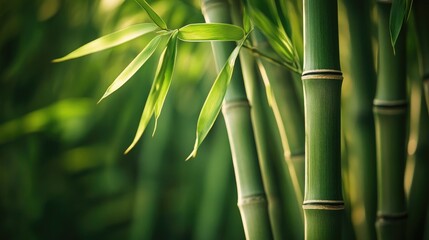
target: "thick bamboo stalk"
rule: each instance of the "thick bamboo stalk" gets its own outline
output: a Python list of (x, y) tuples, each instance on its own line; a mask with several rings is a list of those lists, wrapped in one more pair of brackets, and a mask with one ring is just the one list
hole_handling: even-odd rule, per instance
[(344, 203), (342, 197), (341, 168), (341, 133), (340, 110), (342, 75), (339, 62), (338, 27), (337, 0), (324, 1), (320, 0), (304, 0), (304, 70), (302, 78), (304, 89), (305, 117), (306, 147), (306, 163), (305, 192), (303, 206), (305, 218), (305, 239), (341, 239), (341, 226)]
[(426, 106), (427, 106), (429, 110), (429, 27), (428, 23), (429, 19), (428, 16), (429, 6), (429, 2), (424, 0), (416, 0), (413, 7), (415, 15), (415, 19), (417, 35), (417, 39), (419, 43), (419, 50), (423, 75), (423, 85), (426, 102)]
[(349, 64), (351, 89), (350, 93), (345, 104), (344, 113), (344, 122), (345, 138), (347, 149), (347, 157), (351, 192), (350, 199), (353, 204), (351, 207), (352, 220), (355, 230), (358, 239), (376, 239), (375, 225), (376, 215), (377, 192), (376, 185), (376, 159), (375, 138), (374, 119), (372, 109), (372, 103), (375, 94), (376, 76), (374, 66), (371, 39), (371, 33), (370, 10), (368, 1), (344, 0), (346, 9), (350, 32), (350, 59), (346, 62)]
[(406, 142), (407, 104), (406, 93), (405, 38), (404, 31), (400, 34), (395, 47), (395, 54), (391, 42), (389, 27), (389, 22), (391, 3), (384, 1), (377, 2), (378, 18), (378, 36), (379, 46), (378, 79), (376, 95), (374, 102), (374, 110), (377, 148), (378, 206), (376, 227), (378, 239), (405, 239), (406, 218), (407, 218), (404, 188), (404, 177), (406, 153)]
[[(238, 197), (238, 203), (243, 223), (245, 234), (247, 239), (272, 239), (273, 237), (271, 229), (266, 197), (265, 195), (258, 159), (250, 115), (250, 106), (246, 94), (239, 60), (237, 59), (236, 67), (225, 97), (222, 110), (225, 120), (229, 137), (237, 185)], [(218, 22), (231, 23), (230, 10), (227, 0), (202, 0), (202, 9), (206, 22)], [(225, 63), (229, 55), (235, 47), (235, 43), (227, 43), (213, 42), (212, 45), (216, 64), (218, 68)]]

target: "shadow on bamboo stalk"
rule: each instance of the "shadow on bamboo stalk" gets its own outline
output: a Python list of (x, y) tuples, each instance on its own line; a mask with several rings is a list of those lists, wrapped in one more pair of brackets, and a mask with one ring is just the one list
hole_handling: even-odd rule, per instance
[(374, 110), (377, 150), (378, 196), (378, 207), (376, 227), (377, 231), (378, 239), (404, 239), (406, 234), (406, 224), (407, 214), (404, 189), (404, 176), (406, 153), (406, 134), (407, 113), (405, 51), (405, 32), (403, 29), (396, 43), (395, 52), (392, 46), (389, 28), (389, 22), (391, 3), (384, 1), (377, 2), (378, 18), (378, 34), (379, 48), (378, 79), (376, 95), (374, 102)]

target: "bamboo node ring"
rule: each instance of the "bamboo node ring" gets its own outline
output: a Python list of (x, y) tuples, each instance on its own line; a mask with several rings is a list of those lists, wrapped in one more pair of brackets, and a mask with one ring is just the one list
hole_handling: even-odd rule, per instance
[(240, 107), (250, 108), (250, 103), (246, 100), (237, 100), (239, 101), (235, 101), (224, 103), (222, 107), (222, 111), (225, 113), (227, 111), (232, 108), (239, 107)]
[(303, 72), (302, 76), (302, 80), (308, 80), (306, 79), (317, 80), (319, 79), (324, 80), (343, 80), (342, 72), (338, 70), (328, 69), (319, 69), (315, 70), (308, 70)]
[(265, 194), (260, 194), (256, 195), (248, 196), (247, 197), (240, 199), (237, 205), (240, 207), (243, 206), (248, 205), (261, 203), (265, 203), (267, 202)]
[(345, 208), (344, 205), (344, 201), (340, 200), (305, 200), (302, 207), (305, 211), (305, 209), (318, 210), (342, 210)]

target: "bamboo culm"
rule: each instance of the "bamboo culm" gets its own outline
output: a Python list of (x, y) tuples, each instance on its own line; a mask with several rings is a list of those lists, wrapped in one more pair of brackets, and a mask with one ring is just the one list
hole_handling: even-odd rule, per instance
[(337, 0), (304, 0), (304, 71), (302, 77), (304, 89), (306, 150), (305, 155), (306, 164), (305, 185), (305, 190), (303, 206), (305, 218), (305, 239), (341, 239), (341, 225), (344, 208), (342, 193), (341, 164), (341, 135), (340, 108), (342, 77), (339, 60)]
[(349, 64), (351, 90), (349, 96), (346, 100), (343, 117), (344, 121), (345, 141), (347, 148), (347, 157), (350, 183), (350, 187), (355, 193), (350, 195), (351, 201), (354, 203), (351, 210), (352, 220), (355, 230), (358, 239), (376, 239), (375, 225), (377, 204), (376, 165), (375, 132), (372, 104), (375, 93), (376, 76), (373, 62), (373, 58), (370, 27), (370, 5), (368, 1), (345, 0), (344, 2), (346, 9), (350, 32), (350, 45), (351, 57), (347, 61)]
[[(245, 233), (246, 239), (273, 239), (268, 211), (268, 206), (261, 176), (250, 114), (250, 106), (246, 94), (243, 81), (239, 59), (237, 59), (233, 75), (224, 100), (222, 111), (226, 123), (233, 161), (235, 175), (237, 184), (238, 198), (238, 203)], [(224, 0), (202, 0), (202, 6), (203, 14), (207, 22), (216, 22), (231, 23), (230, 8), (228, 2)], [(235, 43), (212, 42), (212, 46), (216, 64), (219, 70), (221, 66), (225, 63), (229, 55), (235, 47)]]
[(395, 53), (390, 40), (389, 22), (391, 3), (384, 1), (377, 2), (378, 18), (378, 37), (379, 45), (378, 80), (376, 94), (374, 101), (374, 110), (377, 150), (377, 168), (378, 206), (376, 226), (378, 239), (404, 239), (406, 231), (406, 220), (407, 216), (405, 199), (404, 184), (404, 177), (406, 153), (406, 136), (407, 112), (405, 58), (405, 39), (404, 30), (402, 29), (395, 46)]
[(413, 8), (414, 9), (417, 35), (417, 39), (419, 44), (419, 53), (420, 53), (422, 77), (425, 98), (427, 107), (429, 113), (429, 30), (427, 14), (429, 10), (429, 2), (424, 0), (415, 0)]

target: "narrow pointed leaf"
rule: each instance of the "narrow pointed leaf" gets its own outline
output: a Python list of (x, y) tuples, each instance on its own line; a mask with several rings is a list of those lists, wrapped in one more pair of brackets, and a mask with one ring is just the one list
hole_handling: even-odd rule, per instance
[(180, 40), (193, 42), (216, 41), (238, 41), (242, 39), (245, 35), (244, 30), (240, 27), (231, 24), (217, 23), (202, 23), (198, 24), (190, 24), (183, 27), (179, 29), (179, 33), (178, 36)]
[(64, 57), (53, 60), (53, 62), (59, 62), (68, 60), (80, 57), (100, 51), (117, 46), (124, 43), (134, 39), (148, 33), (157, 30), (158, 28), (155, 24), (151, 23), (143, 23), (139, 24), (136, 24), (99, 38), (86, 44), (70, 53)]
[(176, 52), (176, 48), (175, 44), (170, 44), (176, 40), (174, 35), (169, 41), (167, 47), (164, 51), (160, 60), (158, 64), (158, 68), (157, 73), (153, 82), (147, 99), (144, 108), (134, 140), (124, 153), (128, 153), (136, 144), (143, 134), (151, 118), (156, 110), (161, 94), (165, 90), (165, 86), (170, 84), (172, 73), (172, 69), (171, 69), (174, 65), (174, 59)]
[(412, 0), (393, 0), (392, 3), (390, 15), (390, 21), (389, 25), (390, 29), (391, 41), (393, 47), (395, 50), (395, 45), (403, 25), (405, 24), (409, 16), (412, 3)]
[(195, 144), (192, 153), (188, 156), (187, 160), (191, 158), (196, 156), (198, 148), (202, 142), (205, 138), (212, 127), (216, 119), (220, 112), (222, 104), (224, 98), (230, 81), (233, 73), (235, 62), (241, 47), (240, 43), (234, 50), (229, 57), (227, 61), (221, 70), (214, 83), (206, 99), (199, 116), (197, 125), (196, 138)]
[(169, 43), (168, 47), (171, 51), (167, 53), (166, 57), (167, 57), (165, 64), (165, 67), (163, 71), (159, 71), (163, 74), (158, 77), (161, 78), (161, 86), (159, 89), (159, 94), (155, 108), (154, 116), (155, 118), (155, 125), (153, 133), (155, 133), (157, 124), (157, 121), (159, 117), (166, 97), (171, 83), (174, 69), (177, 52), (177, 35), (174, 35)]
[(154, 22), (157, 25), (161, 28), (163, 29), (167, 29), (167, 26), (163, 19), (159, 16), (145, 0), (136, 0), (137, 3), (146, 11), (149, 16)]
[(161, 41), (162, 36), (157, 36), (151, 40), (148, 44), (137, 56), (119, 75), (114, 81), (108, 88), (102, 97), (99, 101), (100, 102), (101, 101), (112, 93), (114, 92), (126, 83), (142, 66), (151, 56), (155, 51), (159, 45)]

